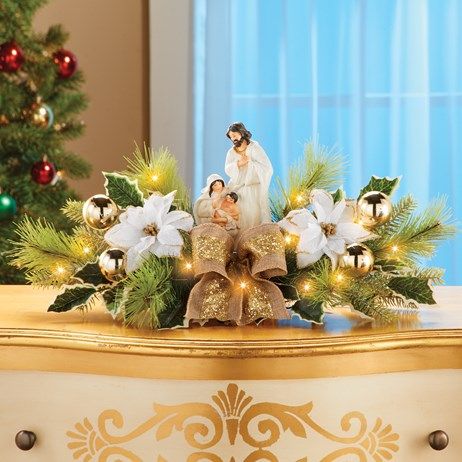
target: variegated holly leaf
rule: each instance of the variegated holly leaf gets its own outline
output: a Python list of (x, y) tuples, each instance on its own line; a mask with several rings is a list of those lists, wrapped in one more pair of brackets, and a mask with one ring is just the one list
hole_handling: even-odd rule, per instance
[(431, 287), (429, 285), (428, 280), (410, 276), (406, 277), (393, 277), (388, 283), (388, 287), (397, 293), (405, 297), (418, 303), (431, 304), (436, 304)]
[(113, 173), (103, 172), (103, 174), (106, 179), (105, 184), (106, 194), (120, 207), (125, 208), (129, 206), (143, 206), (144, 201), (142, 193), (138, 186), (138, 182), (118, 173)]
[(364, 187), (361, 190), (358, 197), (362, 197), (366, 193), (372, 191), (377, 191), (382, 192), (389, 196), (393, 194), (393, 193), (397, 188), (399, 184), (401, 177), (392, 178), (372, 176), (368, 184)]
[(102, 295), (106, 305), (106, 309), (110, 312), (114, 319), (121, 312), (124, 306), (126, 298), (124, 295), (124, 286), (115, 286), (105, 291), (102, 294)]
[(291, 308), (292, 311), (301, 318), (305, 320), (314, 322), (319, 324), (323, 322), (324, 313), (323, 302), (314, 301), (307, 299), (301, 299), (296, 302)]
[(53, 303), (48, 309), (49, 312), (65, 312), (70, 310), (74, 308), (81, 307), (87, 303), (92, 295), (93, 295), (98, 291), (95, 287), (87, 285), (78, 285), (66, 289), (64, 293), (58, 295)]
[(345, 193), (343, 189), (340, 188), (333, 192), (332, 195), (334, 203), (336, 203), (340, 201), (345, 198)]
[(91, 284), (95, 286), (102, 285), (102, 284), (107, 285), (108, 281), (104, 277), (101, 272), (98, 263), (87, 263), (85, 266), (76, 273), (75, 272), (75, 277), (79, 279), (82, 283), (87, 284)]

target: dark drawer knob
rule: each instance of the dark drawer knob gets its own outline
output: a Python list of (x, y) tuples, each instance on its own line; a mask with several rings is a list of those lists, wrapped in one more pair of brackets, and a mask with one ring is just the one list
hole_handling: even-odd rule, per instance
[(18, 448), (25, 451), (30, 450), (34, 445), (36, 441), (36, 437), (35, 433), (30, 431), (25, 430), (21, 430), (23, 431), (18, 432), (15, 437), (15, 442)]
[(442, 450), (446, 448), (448, 446), (449, 440), (448, 434), (441, 430), (437, 430), (429, 434), (428, 439), (428, 441), (431, 447), (435, 450)]

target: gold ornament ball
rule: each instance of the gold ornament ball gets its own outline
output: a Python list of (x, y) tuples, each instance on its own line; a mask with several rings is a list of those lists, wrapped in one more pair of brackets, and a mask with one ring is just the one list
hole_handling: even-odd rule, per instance
[(110, 248), (102, 253), (99, 258), (98, 263), (100, 270), (104, 277), (110, 281), (115, 282), (123, 280), (126, 276), (126, 255), (125, 251), (117, 248)]
[(386, 223), (390, 218), (392, 210), (392, 204), (388, 196), (382, 192), (376, 191), (371, 191), (366, 193), (358, 200), (357, 209), (361, 223), (366, 226), (371, 227)]
[(350, 275), (354, 277), (363, 277), (370, 273), (373, 268), (374, 262), (374, 257), (372, 252), (366, 245), (359, 243), (354, 243), (347, 246), (344, 254), (340, 258), (339, 264), (341, 268), (345, 268)]
[(53, 125), (54, 116), (51, 108), (47, 105), (41, 102), (36, 102), (38, 103), (33, 103), (31, 107), (24, 112), (25, 117), (29, 119), (34, 125), (43, 128), (48, 128)]
[(102, 230), (107, 229), (115, 223), (119, 214), (119, 209), (113, 200), (107, 196), (102, 194), (98, 194), (91, 197), (86, 201), (83, 207), (83, 218), (86, 224), (92, 228)]

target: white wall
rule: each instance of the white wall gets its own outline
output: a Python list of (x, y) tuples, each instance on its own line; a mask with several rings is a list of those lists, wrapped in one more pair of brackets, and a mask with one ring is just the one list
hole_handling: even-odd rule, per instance
[(150, 142), (152, 147), (167, 146), (179, 160), (181, 173), (189, 185), (192, 185), (194, 160), (192, 122), (192, 108), (193, 100), (192, 96), (193, 82), (192, 57), (192, 22), (193, 0), (150, 0)]

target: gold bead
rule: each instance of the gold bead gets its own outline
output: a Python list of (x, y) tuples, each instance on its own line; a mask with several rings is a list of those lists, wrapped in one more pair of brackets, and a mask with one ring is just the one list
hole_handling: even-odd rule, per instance
[(126, 276), (126, 254), (124, 250), (116, 248), (110, 248), (102, 253), (98, 259), (98, 263), (100, 270), (104, 277), (110, 281), (115, 282), (123, 280)]
[(359, 200), (357, 206), (360, 222), (367, 227), (373, 227), (387, 222), (390, 218), (392, 210), (392, 203), (387, 195), (378, 191), (371, 191), (364, 194)]
[(98, 194), (89, 198), (85, 203), (83, 207), (83, 218), (86, 224), (92, 228), (102, 230), (107, 229), (115, 223), (119, 214), (119, 209), (113, 200), (102, 194)]
[(361, 243), (354, 243), (347, 246), (344, 254), (340, 257), (339, 266), (346, 269), (348, 274), (354, 277), (365, 277), (373, 269), (374, 261), (374, 257), (372, 251), (365, 245)]

